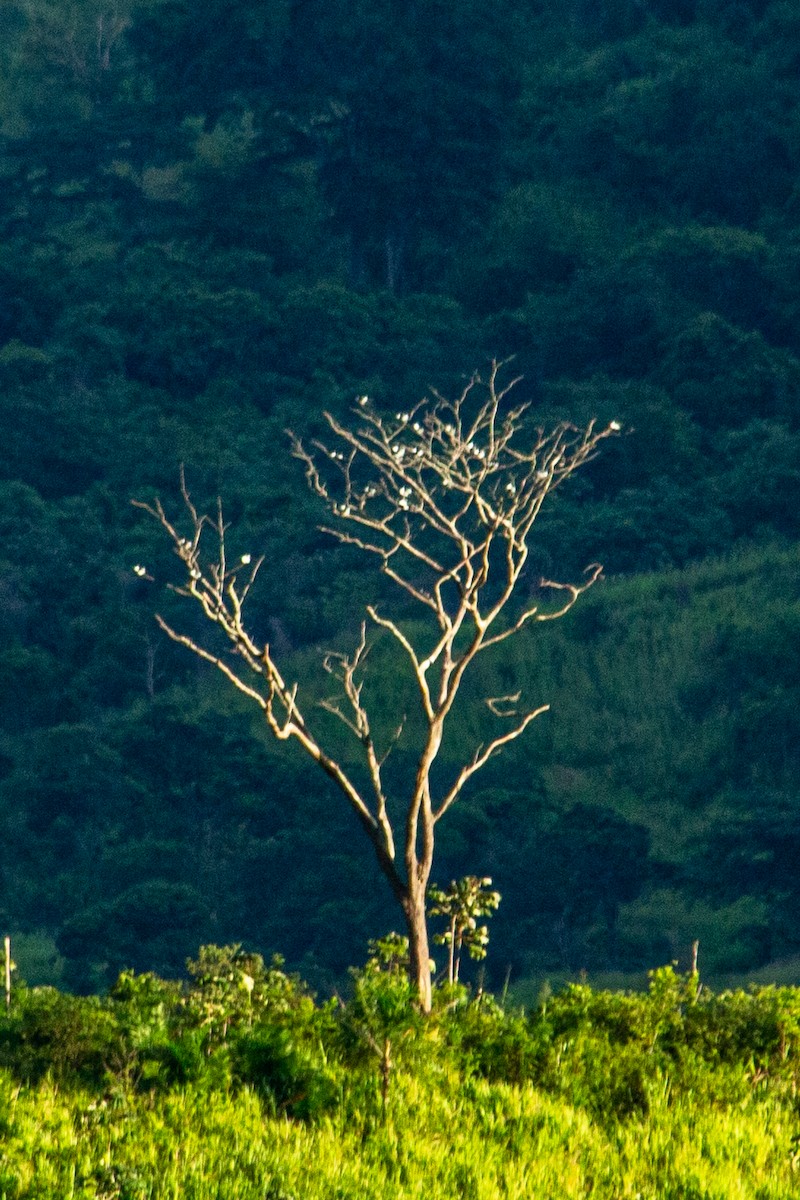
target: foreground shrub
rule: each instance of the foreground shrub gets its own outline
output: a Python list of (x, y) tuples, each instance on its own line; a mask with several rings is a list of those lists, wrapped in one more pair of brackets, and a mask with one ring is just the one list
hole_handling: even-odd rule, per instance
[(48, 1074), (64, 1085), (97, 1087), (103, 1085), (111, 1073), (123, 1071), (127, 1065), (128, 1053), (123, 1034), (106, 1004), (95, 997), (75, 997), (48, 987), (30, 990), (21, 987), (16, 991), (13, 1007), (0, 1023), (0, 1066), (10, 1069), (17, 1078), (27, 1083), (36, 1083)]
[(455, 1009), (448, 1027), (448, 1040), (465, 1073), (518, 1084), (530, 1082), (587, 1110), (597, 1119), (614, 1121), (648, 1112), (654, 1096), (691, 1094), (716, 1104), (739, 1103), (754, 1087), (767, 1086), (796, 1093), (800, 1079), (800, 991), (792, 988), (761, 988), (715, 995), (702, 987), (696, 975), (680, 976), (670, 966), (652, 972), (647, 994), (594, 991), (586, 985), (569, 985), (528, 1013), (505, 1013), (488, 999)]
[(48, 1074), (61, 1088), (89, 1088), (94, 1094), (169, 1093), (189, 1085), (207, 1094), (252, 1089), (268, 1111), (310, 1122), (339, 1110), (382, 1126), (393, 1110), (392, 1097), (411, 1078), (421, 1086), (459, 1088), (475, 1080), (516, 1087), (533, 1086), (584, 1111), (604, 1126), (648, 1117), (655, 1104), (679, 1104), (687, 1097), (719, 1109), (748, 1102), (753, 1095), (768, 1095), (793, 1104), (800, 1084), (800, 990), (768, 987), (714, 995), (702, 987), (696, 975), (680, 976), (670, 967), (654, 971), (647, 994), (597, 992), (584, 985), (570, 985), (529, 1011), (506, 1011), (486, 994), (474, 999), (461, 985), (437, 989), (433, 1014), (423, 1018), (397, 952), (374, 952), (365, 968), (353, 972), (350, 998), (317, 1005), (299, 980), (236, 946), (202, 948), (186, 985), (124, 971), (107, 998), (66, 996), (50, 988), (16, 990), (10, 1011), (0, 1012), (0, 1065), (25, 1085), (36, 1085)]

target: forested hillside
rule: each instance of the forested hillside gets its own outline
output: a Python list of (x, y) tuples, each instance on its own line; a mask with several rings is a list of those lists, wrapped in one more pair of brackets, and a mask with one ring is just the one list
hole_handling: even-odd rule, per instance
[(157, 631), (153, 610), (172, 601), (131, 567), (170, 577), (170, 553), (130, 498), (176, 497), (180, 464), (200, 502), (222, 493), (240, 550), (268, 556), (253, 612), (292, 672), (314, 681), (317, 649), (351, 640), (375, 581), (357, 557), (326, 540), (283, 431), (313, 432), (324, 409), (344, 415), (360, 393), (386, 412), (417, 401), (432, 385), (447, 395), (490, 359), (511, 357), (534, 419), (619, 420), (626, 431), (543, 514), (531, 575), (571, 580), (591, 561), (603, 561), (608, 578), (557, 628), (527, 636), (513, 669), (552, 713), (453, 810), (437, 877), (487, 871), (503, 895), (488, 965), (498, 979), (552, 971), (642, 969), (678, 955), (698, 936), (713, 971), (745, 971), (799, 954), (800, 603), (800, 270), (800, 9), (779, 0), (504, 0), (270, 0), (69, 0), (7, 0), (0, 8), (0, 830), (0, 922), (13, 933), (23, 974), (87, 990), (108, 985), (123, 965), (174, 974), (201, 942), (243, 941), (264, 953), (280, 952), (318, 987), (330, 984), (397, 920), (350, 815), (303, 761), (270, 744), (247, 709)]

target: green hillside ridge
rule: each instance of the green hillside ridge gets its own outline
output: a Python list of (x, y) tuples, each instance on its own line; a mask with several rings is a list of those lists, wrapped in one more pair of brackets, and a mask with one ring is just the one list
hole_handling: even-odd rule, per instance
[[(562, 967), (597, 969), (599, 954), (643, 971), (662, 955), (687, 961), (692, 940), (701, 939), (707, 972), (746, 970), (797, 952), (790, 933), (798, 900), (794, 882), (797, 662), (792, 649), (796, 641), (800, 555), (796, 548), (742, 549), (731, 557), (671, 571), (601, 582), (563, 623), (548, 624), (513, 646), (513, 683), (534, 701), (547, 700), (553, 706), (465, 801), (442, 838), (466, 861), (491, 874), (505, 897), (497, 922), (495, 953), (525, 971), (526, 940), (541, 937), (542, 912), (554, 925), (581, 909), (582, 930)], [(480, 707), (457, 727), (464, 741), (443, 748), (456, 762), (480, 737)], [(472, 685), (477, 695), (493, 695), (510, 683), (512, 667), (499, 667)]]
[[(319, 515), (288, 452), (284, 429), (314, 437), (326, 408), (342, 417), (363, 393), (385, 414), (436, 389), (449, 396), (493, 358), (511, 358), (533, 422), (618, 420), (625, 431), (542, 516), (526, 589), (541, 576), (575, 580), (589, 561), (603, 562), (608, 578), (558, 627), (523, 640), (517, 658), (478, 679), (442, 767), (474, 748), (482, 687), (511, 676), (552, 709), (443, 821), (438, 883), (471, 872), (491, 874), (503, 894), (487, 969), (493, 983), (607, 971), (637, 973), (685, 954), (697, 936), (707, 972), (790, 971), (798, 946), (797, 536), (800, 529), (800, 292), (798, 285), (797, 13), (784, 0), (572, 0), (563, 6), (471, 0), (457, 11), (437, 2), (212, 0), (201, 23), (188, 0), (7, 1), (0, 9), (0, 746), (0, 925), (30, 949), (29, 977), (90, 991), (109, 987), (123, 966), (175, 975), (196, 944), (242, 940), (266, 953), (280, 952), (324, 992), (338, 987), (366, 941), (398, 923), (350, 820), (303, 761), (277, 754), (244, 708), (157, 633), (151, 614), (165, 598), (132, 567), (169, 578), (170, 554), (129, 501), (177, 495), (180, 464), (200, 504), (223, 494), (237, 553), (267, 553), (253, 618), (286, 662), (311, 678), (319, 648), (347, 642), (378, 585), (349, 551), (334, 548), (314, 529)], [(404, 700), (403, 683), (387, 668), (387, 702)]]
[[(792, 623), (798, 621), (798, 550), (774, 545), (676, 571), (602, 581), (565, 622), (544, 626), (515, 644), (513, 661), (490, 664), (468, 692), (456, 736), (443, 747), (443, 771), (460, 761), (478, 736), (481, 698), (513, 680), (535, 701), (546, 698), (553, 706), (456, 807), (443, 831), (439, 879), (471, 869), (491, 874), (504, 898), (494, 924), (490, 968), (499, 981), (510, 965), (513, 977), (617, 968), (642, 973), (660, 958), (686, 959), (692, 940), (701, 938), (704, 969), (711, 974), (751, 970), (799, 952), (793, 929), (797, 895), (793, 851), (797, 663), (791, 661)], [(359, 893), (375, 875), (365, 848), (349, 832), (349, 815), (300, 760), (276, 749), (251, 714), (212, 680), (201, 677), (195, 685), (170, 689), (146, 707), (141, 701), (98, 724), (57, 730), (52, 749), (89, 735), (111, 771), (124, 771), (114, 787), (126, 806), (91, 814), (93, 837), (104, 840), (92, 879), (94, 906), (73, 909), (59, 943), (68, 958), (108, 964), (109, 975), (133, 961), (142, 970), (151, 954), (177, 956), (207, 924), (211, 904), (226, 929), (240, 920), (248, 937), (296, 953), (304, 941), (290, 930), (293, 915), (326, 895), (323, 925), (339, 932), (322, 963), (335, 963), (379, 922), (397, 922), (379, 896), (364, 906)], [(187, 863), (175, 805), (205, 805), (214, 859)], [(379, 678), (386, 719), (408, 707), (408, 691), (388, 646), (376, 648), (388, 658)], [(317, 651), (308, 650), (286, 662), (287, 673), (309, 681), (310, 695), (325, 696)], [(61, 877), (45, 878), (27, 910), (30, 929), (54, 887), (82, 886), (61, 860)], [(285, 854), (292, 854), (293, 886), (260, 898), (264, 871), (279, 870)], [(168, 749), (175, 721), (193, 712), (193, 759)], [(47, 767), (65, 797), (83, 786), (82, 774), (63, 761)], [(2, 784), (7, 795), (24, 796), (32, 771), (23, 763)], [(148, 808), (151, 825), (142, 834), (142, 797), (164, 796), (164, 809)], [(166, 945), (158, 904), (173, 905), (173, 940)], [(36, 848), (45, 865), (61, 848), (45, 831)], [(750, 751), (766, 725), (775, 757)], [(220, 736), (236, 763), (220, 762)], [(160, 750), (151, 757), (148, 742), (158, 730)], [(216, 795), (217, 779), (224, 780), (224, 801)], [(401, 742), (397, 772), (405, 769)]]

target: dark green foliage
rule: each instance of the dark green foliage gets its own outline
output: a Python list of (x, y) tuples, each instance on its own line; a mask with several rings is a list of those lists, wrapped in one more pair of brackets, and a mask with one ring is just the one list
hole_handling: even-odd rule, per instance
[[(795, 616), (797, 563), (770, 548), (798, 537), (800, 355), (797, 226), (798, 19), (791, 3), (714, 0), (571, 0), (566, 5), (404, 3), (207, 3), (201, 20), (187, 0), (129, 0), (117, 5), (17, 0), (0, 5), (0, 639), (0, 913), (7, 928), (59, 939), (71, 987), (108, 987), (122, 966), (174, 972), (203, 938), (280, 948), (322, 988), (340, 985), (360, 946), (390, 919), (366, 853), (324, 786), (252, 736), (247, 716), (153, 628), (153, 608), (171, 604), (131, 567), (168, 578), (169, 558), (129, 507), (130, 497), (174, 493), (181, 462), (202, 502), (222, 492), (243, 552), (265, 550), (268, 564), (251, 612), (258, 631), (313, 680), (310, 649), (345, 641), (381, 587), (313, 530), (317, 515), (287, 454), (283, 428), (314, 434), (324, 407), (339, 413), (366, 391), (383, 411), (413, 402), (431, 383), (447, 394), (490, 356), (514, 355), (535, 418), (619, 419), (627, 431), (555, 505), (537, 543), (529, 577), (574, 578), (594, 558), (613, 576), (668, 572), (575, 610), (565, 633), (525, 660), (531, 689), (554, 713), (454, 816), (443, 871), (490, 873), (503, 893), (489, 972), (639, 966), (684, 950), (694, 924), (717, 930), (714, 966), (748, 968), (798, 950)], [(733, 556), (718, 603), (699, 598), (715, 576), (669, 574), (711, 556)], [(760, 547), (739, 576), (742, 544)], [(471, 753), (483, 730), (466, 714)]]
[(13, 1008), (3, 1016), (0, 1032), (0, 1062), (21, 1080), (35, 1082), (48, 1075), (69, 1086), (100, 1086), (115, 1067), (120, 1070), (124, 1066), (125, 1046), (121, 1032), (106, 1004), (96, 998), (79, 998), (48, 988), (16, 991)]
[(317, 1008), (299, 980), (284, 974), (277, 961), (267, 969), (258, 955), (244, 953), (240, 947), (202, 947), (197, 962), (188, 964), (194, 982), (188, 987), (162, 980), (153, 974), (123, 971), (105, 999), (74, 997), (49, 988), (16, 990), (10, 1012), (0, 1014), (0, 1064), (20, 1079), (34, 1083), (49, 1075), (64, 1086), (106, 1090), (125, 1086), (148, 1092), (173, 1088), (190, 1082), (208, 1088), (252, 1086), (277, 1110), (304, 1118), (320, 1115), (336, 1098), (335, 1076), (328, 1069), (320, 1038), (331, 1038), (334, 1027), (330, 1008)]
[(78, 975), (76, 984), (101, 984), (117, 975), (122, 966), (130, 964), (136, 971), (152, 965), (163, 973), (179, 969), (187, 948), (196, 943), (208, 921), (207, 906), (199, 892), (188, 884), (154, 880), (134, 885), (122, 892), (112, 901), (101, 902), (88, 908), (64, 924), (59, 936), (59, 951), (70, 960), (103, 962), (105, 979), (86, 979)]
[(231, 1069), (234, 1080), (255, 1090), (273, 1111), (285, 1113), (302, 1120), (319, 1118), (336, 1104), (338, 1097), (337, 1079), (314, 1048), (304, 1044), (287, 1028), (264, 1027), (263, 1022), (260, 1027), (237, 1038), (231, 1048)]

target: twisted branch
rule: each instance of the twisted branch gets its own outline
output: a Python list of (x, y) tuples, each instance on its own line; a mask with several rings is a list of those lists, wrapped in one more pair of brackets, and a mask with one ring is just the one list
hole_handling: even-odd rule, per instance
[[(184, 581), (172, 590), (195, 601), (228, 641), (235, 663), (156, 618), (167, 635), (216, 668), (261, 709), (273, 734), (281, 740), (296, 739), (342, 790), (371, 839), (396, 896), (405, 906), (426, 887), (432, 863), (435, 825), (458, 798), (467, 782), (550, 706), (518, 709), (519, 694), (487, 698), (491, 715), (512, 725), (479, 748), (434, 801), (430, 776), (461, 684), (475, 657), (522, 632), (531, 623), (560, 619), (601, 576), (601, 566), (592, 564), (579, 584), (542, 580), (539, 589), (559, 593), (559, 603), (542, 609), (539, 599), (517, 602), (528, 557), (530, 536), (546, 497), (596, 454), (602, 441), (620, 431), (617, 421), (601, 428), (592, 420), (584, 429), (563, 421), (548, 431), (531, 426), (527, 404), (509, 405), (508, 396), (519, 380), (498, 383), (502, 365), (494, 362), (485, 381), (474, 374), (454, 401), (437, 394), (392, 417), (381, 414), (365, 396), (358, 399), (351, 425), (325, 413), (331, 443), (318, 439), (308, 446), (290, 432), (291, 453), (302, 463), (308, 485), (327, 508), (331, 519), (322, 528), (336, 540), (372, 556), (413, 609), (427, 618), (427, 634), (408, 633), (401, 619), (366, 608), (370, 626), (390, 634), (403, 653), (417, 685), (425, 731), (413, 783), (406, 798), (403, 855), (405, 879), (395, 865), (397, 849), (381, 769), (403, 733), (405, 716), (381, 753), (376, 746), (363, 687), (370, 642), (365, 622), (353, 653), (328, 652), (322, 666), (339, 687), (339, 698), (321, 701), (360, 745), (371, 793), (367, 798), (338, 760), (322, 749), (299, 706), (297, 685), (285, 682), (268, 643), (260, 644), (247, 629), (243, 609), (265, 560), (244, 555), (233, 564), (228, 560), (222, 506), (211, 517), (196, 510), (181, 474), (181, 492), (189, 528), (186, 536), (170, 521), (160, 501), (136, 504), (159, 522), (184, 568)], [(209, 558), (204, 551), (209, 540), (215, 548)]]

